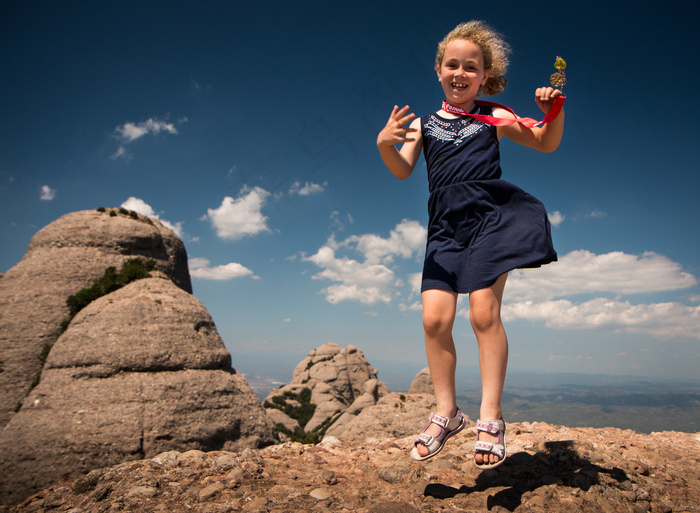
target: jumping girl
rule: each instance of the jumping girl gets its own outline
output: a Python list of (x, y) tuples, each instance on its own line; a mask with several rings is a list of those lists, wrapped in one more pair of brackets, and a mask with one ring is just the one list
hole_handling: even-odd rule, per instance
[[(482, 394), (474, 458), (476, 465), (482, 468), (496, 468), (506, 459), (505, 430), (501, 406), (508, 356), (508, 342), (500, 316), (503, 293), (509, 271), (519, 268), (538, 267), (556, 260), (546, 210), (537, 199), (501, 178), (499, 141), (504, 136), (519, 144), (544, 152), (553, 152), (561, 141), (564, 124), (564, 110), (540, 127), (520, 122), (510, 109), (476, 100), (480, 94), (493, 95), (503, 91), (510, 47), (499, 34), (483, 22), (472, 21), (458, 25), (438, 45), (435, 68), (446, 98), (441, 110), (416, 119), (407, 107), (394, 107), (386, 125), (378, 135), (377, 145), (384, 163), (395, 176), (404, 180), (411, 175), (423, 149), (427, 166), (430, 196), (428, 234), (422, 279), (423, 322), (427, 357), (437, 405), (425, 429), (415, 442), (410, 455), (418, 461), (436, 456), (448, 439), (464, 428), (465, 420), (457, 406), (455, 385), (456, 353), (452, 333), (459, 293), (469, 293), (469, 316), (478, 344)], [(562, 100), (560, 90), (542, 86), (535, 91), (535, 102), (545, 114)]]

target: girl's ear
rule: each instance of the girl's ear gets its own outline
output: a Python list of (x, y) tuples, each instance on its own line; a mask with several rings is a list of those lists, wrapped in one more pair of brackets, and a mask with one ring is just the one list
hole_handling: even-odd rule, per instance
[(484, 76), (481, 83), (482, 86), (486, 84), (488, 77), (489, 79), (490, 70), (486, 70), (484, 74)]
[(435, 68), (436, 73), (438, 78), (438, 81), (441, 81), (441, 77), (440, 68)]

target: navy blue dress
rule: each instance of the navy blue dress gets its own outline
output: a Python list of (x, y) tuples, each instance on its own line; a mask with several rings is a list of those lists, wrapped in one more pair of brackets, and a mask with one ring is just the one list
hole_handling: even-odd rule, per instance
[[(501, 179), (499, 144), (496, 127), (484, 124), (466, 115), (456, 119), (446, 119), (434, 113), (421, 117), (423, 151), (426, 159), (430, 194), (428, 203), (429, 219), (428, 234), (421, 290), (439, 289), (462, 293), (467, 293), (491, 286), (501, 275), (514, 269), (537, 267), (558, 260), (552, 243), (550, 226), (545, 208), (541, 202), (515, 185)], [(492, 107), (478, 106), (471, 113), (491, 114)]]

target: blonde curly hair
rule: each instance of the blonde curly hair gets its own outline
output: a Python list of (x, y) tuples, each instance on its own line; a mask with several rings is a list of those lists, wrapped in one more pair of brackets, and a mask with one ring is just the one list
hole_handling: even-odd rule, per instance
[(482, 21), (475, 20), (462, 23), (449, 32), (438, 45), (435, 63), (435, 70), (440, 70), (448, 42), (456, 40), (467, 40), (479, 46), (482, 52), (485, 70), (490, 72), (485, 84), (480, 87), (480, 92), (488, 96), (493, 96), (503, 91), (507, 82), (505, 74), (508, 65), (511, 48), (502, 35)]

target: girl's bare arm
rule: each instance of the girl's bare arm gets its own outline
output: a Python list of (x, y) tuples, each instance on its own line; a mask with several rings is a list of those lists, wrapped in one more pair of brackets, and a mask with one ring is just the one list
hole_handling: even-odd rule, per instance
[[(561, 141), (563, 133), (565, 116), (563, 108), (558, 116), (550, 122), (540, 127), (527, 128), (519, 123), (498, 127), (498, 134), (499, 138), (505, 136), (517, 143), (543, 152), (552, 152), (557, 149)], [(536, 102), (542, 111), (546, 113), (551, 109), (554, 99), (562, 95), (560, 90), (549, 87), (543, 87), (537, 89), (535, 93)], [(494, 110), (494, 116), (499, 117), (512, 117), (512, 114), (501, 109)]]
[[(377, 146), (384, 163), (391, 172), (397, 177), (403, 179), (407, 178), (411, 175), (419, 157), (422, 144), (420, 133), (420, 120), (415, 118), (414, 114), (407, 114), (409, 107), (399, 108), (395, 105), (386, 125), (377, 136)], [(399, 150), (395, 145), (399, 143), (403, 143)], [(412, 122), (406, 129), (405, 124)]]

